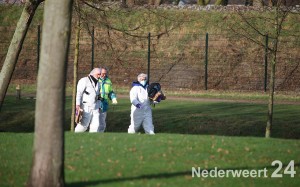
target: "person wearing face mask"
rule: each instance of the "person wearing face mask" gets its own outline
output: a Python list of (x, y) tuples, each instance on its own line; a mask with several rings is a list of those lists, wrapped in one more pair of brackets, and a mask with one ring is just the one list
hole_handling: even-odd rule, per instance
[(132, 105), (131, 106), (131, 123), (128, 129), (128, 133), (132, 134), (138, 132), (141, 126), (142, 126), (146, 134), (155, 134), (154, 132), (154, 128), (152, 120), (152, 111), (149, 98), (148, 97), (147, 86), (148, 88), (147, 75), (147, 74), (142, 73), (137, 76), (137, 81), (132, 83), (132, 87), (130, 91), (130, 101)]
[(99, 115), (100, 124), (98, 130), (98, 132), (104, 132), (106, 128), (106, 120), (107, 112), (109, 105), (109, 100), (111, 100), (113, 105), (117, 104), (117, 98), (115, 93), (114, 93), (111, 80), (108, 77), (108, 72), (107, 68), (103, 67), (102, 66), (99, 81), (99, 88), (100, 96), (99, 94), (100, 104), (99, 110), (100, 112), (100, 117)]
[(101, 69), (99, 68), (94, 68), (90, 73), (88, 76), (84, 77), (79, 80), (77, 85), (76, 100), (76, 113), (78, 116), (80, 109), (82, 112), (82, 117), (75, 128), (75, 132), (85, 132), (88, 128), (89, 126), (89, 132), (98, 132), (99, 124), (99, 114), (100, 116), (99, 109), (100, 103), (98, 99), (100, 94), (99, 89), (100, 84), (99, 84), (98, 80), (100, 77)]

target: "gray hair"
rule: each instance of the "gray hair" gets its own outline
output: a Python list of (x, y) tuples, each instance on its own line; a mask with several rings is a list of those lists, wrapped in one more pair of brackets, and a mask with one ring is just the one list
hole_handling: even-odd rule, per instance
[(107, 71), (106, 76), (108, 76), (109, 71), (107, 67), (100, 67), (100, 71), (101, 73), (103, 68), (104, 69)]
[(101, 69), (99, 68), (94, 68), (90, 73), (89, 75), (93, 75), (97, 72), (101, 72)]
[(141, 73), (137, 76), (137, 80), (140, 81), (141, 78), (145, 78), (147, 81), (148, 77), (147, 74)]
[(108, 72), (108, 68), (106, 67), (100, 67), (101, 70), (104, 69)]

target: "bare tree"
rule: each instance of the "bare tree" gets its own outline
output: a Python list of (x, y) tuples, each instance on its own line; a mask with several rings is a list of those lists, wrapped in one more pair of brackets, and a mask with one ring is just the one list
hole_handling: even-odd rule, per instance
[(37, 96), (35, 120), (35, 130), (32, 167), (30, 176), (28, 182), (28, 186), (34, 186), (38, 187), (43, 186), (64, 186), (64, 134), (63, 130), (64, 122), (65, 87), (67, 56), (69, 45), (71, 18), (72, 4), (72, 0), (51, 0), (45, 2), (44, 18), (42, 38), (41, 55), (40, 66), (38, 74)]
[(264, 0), (253, 0), (253, 6), (255, 6), (259, 7), (264, 6)]
[(287, 6), (294, 5), (296, 4), (298, 0), (249, 0), (252, 1), (253, 5), (256, 6), (277, 6), (279, 2), (281, 5), (282, 6)]
[(126, 0), (126, 5), (129, 7), (131, 7), (135, 5), (135, 0)]
[(1, 110), (4, 99), (14, 70), (20, 53), (22, 49), (22, 46), (33, 17), (35, 13), (36, 9), (43, 0), (32, 0), (30, 1), (26, 1), (25, 5), (20, 18), (19, 20), (14, 34), (7, 52), (5, 60), (2, 68), (0, 74), (0, 110)]
[(162, 0), (148, 0), (148, 4), (151, 5), (159, 6), (162, 2)]
[(265, 134), (267, 138), (271, 137), (271, 134), (273, 123), (274, 93), (275, 91), (275, 73), (276, 65), (278, 62), (278, 58), (277, 58), (280, 46), (283, 33), (293, 35), (297, 33), (295, 30), (288, 30), (288, 28), (284, 28), (284, 25), (289, 15), (299, 14), (292, 11), (292, 7), (288, 6), (284, 6), (286, 1), (281, 0), (277, 0), (273, 7), (264, 8), (264, 13), (258, 12), (239, 12), (238, 14), (239, 16), (234, 18), (230, 18), (231, 20), (235, 20), (231, 27), (234, 33), (242, 36), (262, 47), (266, 48), (264, 40), (267, 34), (272, 42), (268, 46), (268, 58), (270, 59), (270, 63), (271, 71), (270, 69), (269, 90), (268, 109), (267, 122)]
[(127, 7), (126, 0), (120, 0), (120, 7), (122, 8), (126, 8)]
[(81, 28), (80, 19), (80, 9), (79, 0), (76, 0), (75, 3), (75, 8), (77, 19), (76, 31), (75, 46), (74, 62), (73, 67), (73, 80), (72, 99), (72, 105), (71, 124), (71, 131), (74, 131), (75, 127), (74, 126), (75, 117), (76, 101), (77, 80), (78, 70), (79, 49), (80, 41), (80, 32)]
[(221, 5), (226, 6), (228, 4), (228, 0), (216, 0), (215, 5)]
[[(114, 60), (109, 65), (105, 64), (113, 73), (114, 69), (129, 69), (131, 62), (126, 57), (130, 48), (127, 47), (139, 43), (143, 43), (148, 40), (148, 35), (151, 31), (151, 41), (158, 40), (163, 36), (167, 36), (173, 30), (178, 28), (185, 23), (190, 22), (192, 18), (188, 18), (184, 17), (180, 18), (174, 16), (168, 12), (166, 12), (150, 7), (139, 9), (139, 21), (126, 18), (136, 13), (136, 9), (128, 8), (124, 9), (117, 5), (108, 3), (104, 4), (99, 0), (95, 0), (93, 3), (86, 1), (82, 1), (83, 7), (82, 5), (80, 13), (82, 28), (87, 30), (92, 36), (92, 32), (91, 28), (95, 28), (96, 36), (98, 36), (94, 38), (96, 47), (106, 50), (110, 50), (110, 58)], [(155, 51), (155, 45), (153, 45), (151, 50)]]
[(197, 3), (198, 5), (205, 6), (210, 3), (210, 0), (198, 0)]

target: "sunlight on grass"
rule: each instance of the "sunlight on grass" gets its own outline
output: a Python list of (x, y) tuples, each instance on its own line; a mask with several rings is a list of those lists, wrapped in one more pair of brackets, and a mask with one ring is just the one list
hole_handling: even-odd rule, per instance
[[(150, 136), (143, 134), (130, 135), (126, 133), (110, 133), (98, 134), (82, 133), (78, 134), (67, 132), (65, 138), (65, 177), (67, 186), (155, 186), (159, 184), (159, 186), (199, 186), (199, 184), (206, 186), (250, 186), (265, 186), (266, 184), (272, 186), (297, 186), (300, 181), (300, 174), (299, 161), (300, 149), (299, 151), (300, 142), (296, 140), (270, 139), (247, 137), (229, 137), (209, 135), (183, 135), (162, 133), (154, 136)], [(0, 166), (1, 186), (20, 186), (24, 185), (28, 177), (31, 160), (33, 137), (33, 133), (0, 133), (1, 146), (1, 150), (0, 154), (1, 160)], [(268, 177), (246, 178), (235, 178), (231, 177), (219, 178), (208, 177), (204, 178), (192, 177), (191, 167), (198, 167), (209, 170), (216, 168), (224, 170), (258, 170), (266, 168), (268, 172)], [(275, 160), (279, 160), (285, 165), (294, 160), (296, 174), (294, 178), (287, 175), (281, 178), (270, 178), (276, 167), (270, 164)]]

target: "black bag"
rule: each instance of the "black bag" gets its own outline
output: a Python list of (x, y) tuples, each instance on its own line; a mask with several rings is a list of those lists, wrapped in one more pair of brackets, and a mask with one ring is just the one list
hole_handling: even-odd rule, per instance
[(150, 98), (151, 99), (153, 99), (158, 92), (161, 91), (161, 87), (159, 83), (152, 83), (148, 86), (147, 90), (149, 99)]

